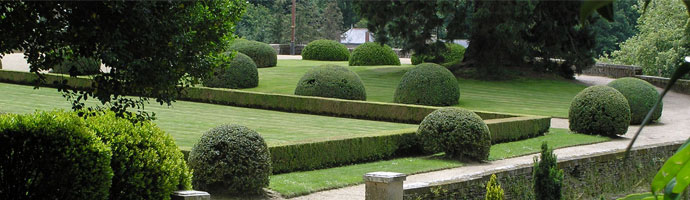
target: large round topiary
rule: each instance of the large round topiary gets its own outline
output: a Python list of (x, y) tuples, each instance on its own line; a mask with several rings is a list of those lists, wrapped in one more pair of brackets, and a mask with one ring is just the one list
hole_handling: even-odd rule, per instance
[(372, 42), (367, 42), (355, 48), (352, 53), (349, 60), (349, 66), (360, 66), (383, 65), (400, 65), (400, 61), (397, 55), (390, 46), (386, 45), (382, 45)]
[(350, 53), (346, 46), (338, 42), (331, 40), (323, 40), (316, 40), (309, 43), (308, 42), (307, 46), (301, 51), (302, 59), (307, 60), (337, 61), (346, 61), (350, 58)]
[(413, 54), (411, 57), (411, 64), (416, 65), (426, 62), (437, 62), (442, 61), (441, 64), (442, 66), (447, 67), (451, 65), (460, 63), (464, 59), (465, 47), (461, 45), (452, 43), (446, 43), (447, 50), (440, 52), (440, 56), (439, 60), (434, 56), (423, 55)]
[(272, 67), (277, 65), (277, 54), (274, 48), (267, 44), (261, 42), (253, 41), (242, 39), (237, 39), (227, 48), (230, 50), (235, 50), (244, 54), (250, 57), (254, 62), (258, 68)]
[(84, 120), (71, 113), (52, 111), (25, 115), (7, 114), (0, 116), (0, 199), (108, 199), (113, 173), (111, 166), (111, 150), (92, 132), (85, 127)]
[(214, 128), (203, 134), (200, 140), (193, 148), (189, 156), (189, 164), (194, 173), (192, 181), (195, 189), (228, 194), (256, 194), (261, 192), (263, 187), (267, 187), (269, 183), (269, 176), (271, 173), (271, 158), (266, 144), (263, 138), (255, 131), (243, 126), (237, 125), (223, 125)]
[(90, 58), (84, 57), (78, 57), (74, 59), (65, 60), (63, 63), (52, 68), (50, 72), (55, 73), (75, 75), (79, 76), (80, 75), (91, 75), (99, 73), (101, 64), (98, 60)]
[(489, 130), (487, 126), (479, 116), (473, 112), (459, 108), (441, 108), (426, 116), (420, 124), (417, 133), (425, 151), (436, 153), (437, 152), (445, 152), (448, 156), (462, 159), (483, 160), (487, 160), (488, 158), (491, 145), (491, 138)]
[(254, 63), (251, 58), (244, 54), (243, 53), (237, 52), (234, 58), (229, 63), (225, 63), (215, 70), (214, 69), (213, 75), (204, 78), (203, 83), (207, 87), (230, 88), (232, 89), (249, 88), (257, 87), (259, 82), (257, 66)]
[(626, 133), (629, 125), (631, 116), (630, 112), (630, 108), (627, 101), (623, 95), (614, 88), (607, 86), (590, 86), (576, 95), (571, 104), (569, 112), (569, 126), (571, 131), (587, 134), (597, 134), (607, 136), (611, 136), (622, 135)]
[(112, 111), (98, 116), (88, 117), (86, 125), (98, 135), (105, 144), (109, 145), (113, 152), (111, 163), (114, 173), (110, 195), (110, 200), (149, 199), (169, 199), (172, 192), (181, 189), (191, 189), (191, 173), (186, 164), (182, 153), (171, 136), (167, 134), (150, 121), (141, 122), (134, 124), (128, 120), (116, 117)]
[(453, 105), (457, 104), (460, 96), (459, 86), (456, 77), (446, 68), (437, 64), (431, 63), (423, 63), (413, 68), (404, 74), (394, 94), (394, 102), (398, 103), (443, 106)]
[[(631, 124), (641, 124), (647, 114), (652, 108), (660, 95), (652, 84), (637, 78), (628, 77), (615, 80), (609, 83), (608, 86), (612, 87), (622, 93), (628, 101), (631, 112)], [(662, 101), (654, 112), (651, 119), (655, 120), (659, 119), (662, 113), (663, 103)]]
[(322, 65), (311, 69), (300, 79), (295, 90), (296, 95), (325, 97), (334, 98), (356, 100), (366, 100), (366, 93), (365, 88), (359, 76), (355, 73), (344, 67), (336, 65)]

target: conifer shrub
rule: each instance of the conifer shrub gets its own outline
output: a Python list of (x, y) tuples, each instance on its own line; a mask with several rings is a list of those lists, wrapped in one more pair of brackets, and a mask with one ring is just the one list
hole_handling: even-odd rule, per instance
[(272, 67), (277, 65), (277, 52), (269, 45), (265, 43), (243, 39), (236, 39), (228, 48), (228, 50), (235, 50), (244, 54), (250, 57), (254, 62), (258, 68)]
[(404, 74), (394, 93), (394, 102), (399, 103), (438, 106), (445, 106), (454, 105), (458, 103), (460, 96), (459, 86), (456, 77), (446, 68), (437, 64), (431, 63), (424, 63), (416, 66)]
[[(631, 124), (641, 124), (647, 114), (652, 108), (659, 97), (660, 96), (655, 87), (651, 84), (641, 79), (630, 77), (623, 78), (620, 78), (609, 83), (608, 86), (612, 87), (620, 92), (627, 99), (631, 112)], [(657, 109), (654, 112), (651, 119), (653, 120), (657, 120), (661, 117), (663, 106), (663, 102), (661, 102)]]
[(352, 53), (349, 60), (349, 66), (362, 66), (385, 65), (400, 65), (400, 61), (397, 55), (390, 46), (378, 44), (373, 42), (367, 42), (355, 48)]
[(495, 174), (492, 174), (492, 175), (486, 186), (486, 191), (485, 200), (503, 200), (505, 196), (504, 195), (504, 190), (503, 190), (498, 182)]
[(533, 177), (533, 188), (537, 200), (558, 200), (562, 199), (562, 186), (564, 177), (563, 170), (557, 168), (557, 158), (555, 154), (553, 154), (553, 149), (548, 148), (548, 146), (545, 141), (542, 145), (541, 150), (540, 160), (536, 157), (534, 158)]
[(295, 90), (295, 95), (324, 97), (344, 99), (355, 100), (366, 100), (366, 93), (364, 85), (358, 75), (345, 67), (336, 65), (322, 65), (313, 68), (307, 72), (303, 76), (299, 81)]
[(243, 53), (237, 52), (230, 62), (222, 64), (219, 69), (214, 70), (213, 75), (204, 78), (203, 84), (208, 87), (225, 88), (236, 89), (257, 87), (259, 80), (257, 67), (252, 60), (252, 59)]
[(569, 126), (571, 131), (587, 134), (600, 135), (612, 137), (618, 135), (622, 135), (626, 133), (631, 119), (630, 107), (624, 95), (612, 87), (600, 85), (601, 86), (592, 86), (585, 89), (575, 96), (571, 104), (569, 112)]
[(302, 51), (302, 59), (307, 60), (335, 61), (349, 61), (350, 53), (346, 46), (336, 41), (330, 40), (320, 39), (322, 40), (316, 40), (309, 43), (307, 45)]
[(434, 111), (424, 118), (418, 127), (417, 134), (425, 151), (433, 153), (440, 152), (445, 152), (448, 157), (470, 160), (487, 160), (488, 158), (491, 145), (491, 139), (488, 127), (478, 115), (471, 111), (459, 108), (442, 108)]

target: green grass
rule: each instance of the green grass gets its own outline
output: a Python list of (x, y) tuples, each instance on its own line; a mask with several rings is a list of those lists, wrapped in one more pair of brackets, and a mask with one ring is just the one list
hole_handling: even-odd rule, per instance
[[(432, 156), (408, 157), (382, 161), (359, 164), (326, 169), (302, 172), (295, 172), (270, 176), (270, 184), (269, 188), (280, 193), (286, 197), (291, 197), (303, 195), (323, 190), (343, 187), (363, 183), (362, 177), (365, 173), (377, 171), (389, 171), (410, 174), (460, 167), (463, 163), (453, 160), (441, 159), (442, 155), (436, 155)], [(571, 146), (609, 141), (610, 139), (606, 137), (585, 135), (581, 134), (574, 134), (565, 129), (550, 129), (550, 132), (543, 136), (524, 140), (493, 145), (491, 148), (489, 160), (496, 160), (525, 155), (539, 152), (543, 141), (548, 142), (549, 146), (555, 148), (561, 148)]]
[[(190, 149), (205, 131), (222, 124), (233, 123), (244, 125), (257, 131), (263, 136), (269, 145), (275, 145), (303, 141), (308, 141), (334, 137), (351, 137), (361, 135), (370, 134), (381, 131), (411, 128), (416, 128), (416, 125), (353, 119), (273, 111), (267, 110), (244, 108), (202, 103), (179, 101), (174, 103), (171, 107), (154, 104), (147, 106), (146, 110), (155, 112), (158, 119), (155, 122), (175, 139), (178, 146), (182, 149)], [(57, 108), (70, 110), (71, 106), (54, 88), (42, 88), (35, 91), (32, 86), (28, 86), (0, 83), (0, 112), (19, 113), (28, 113), (37, 110), (51, 110)]]
[[(572, 98), (580, 91), (587, 87), (567, 80), (558, 80), (538, 78), (526, 78), (504, 81), (483, 81), (458, 78), (461, 94), (458, 106), (474, 110), (548, 116), (566, 118)], [(334, 64), (347, 66), (347, 62), (312, 61), (302, 60), (279, 60), (277, 67), (259, 69), (259, 87), (244, 90), (272, 93), (293, 94), (297, 83), (303, 74), (313, 67), (323, 64)], [(395, 89), (402, 76), (413, 65), (404, 65), (400, 66), (358, 66), (348, 67), (360, 76), (365, 85), (369, 101), (392, 102)]]

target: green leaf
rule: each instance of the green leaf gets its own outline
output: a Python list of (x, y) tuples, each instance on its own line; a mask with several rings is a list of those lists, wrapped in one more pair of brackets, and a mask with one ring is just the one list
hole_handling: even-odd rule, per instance
[(690, 16), (690, 0), (683, 0), (684, 5), (686, 6), (686, 10)]
[(614, 21), (614, 17), (613, 4), (608, 4), (604, 6), (597, 9), (597, 11), (599, 14), (610, 22), (612, 22)]
[(676, 193), (671, 192), (676, 185), (676, 178), (673, 178), (666, 186), (664, 190), (664, 194), (663, 199), (666, 200), (676, 200), (680, 199), (681, 195)]
[(581, 6), (580, 11), (580, 21), (582, 22), (586, 21), (586, 18), (596, 11), (605, 18), (610, 21), (613, 21), (613, 0), (584, 0)]

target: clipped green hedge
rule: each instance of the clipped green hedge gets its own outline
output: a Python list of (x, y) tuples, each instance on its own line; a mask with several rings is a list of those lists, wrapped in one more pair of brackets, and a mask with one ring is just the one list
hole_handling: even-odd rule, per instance
[[(629, 77), (620, 78), (611, 82), (607, 85), (617, 90), (624, 95), (629, 104), (631, 111), (631, 124), (641, 124), (647, 114), (652, 108), (659, 97), (660, 96), (655, 87), (646, 81), (637, 78)], [(652, 116), (652, 120), (657, 120), (661, 117), (663, 106), (663, 102), (661, 102), (658, 108), (654, 112)]]
[(466, 159), (482, 161), (488, 159), (491, 146), (491, 140), (489, 128), (479, 116), (468, 110), (460, 108), (442, 108), (431, 113), (421, 122), (417, 131), (417, 135), (425, 151), (433, 153), (445, 152), (447, 156), (464, 160)]
[(372, 42), (367, 42), (355, 48), (352, 53), (349, 60), (349, 66), (361, 66), (384, 65), (400, 65), (400, 61), (397, 55), (390, 46), (386, 45), (382, 45)]
[(446, 43), (446, 50), (439, 53), (441, 58), (437, 60), (436, 56), (420, 55), (414, 53), (411, 57), (411, 64), (416, 65), (426, 62), (436, 62), (443, 61), (439, 64), (445, 67), (448, 67), (452, 65), (460, 63), (464, 59), (465, 47), (461, 45), (452, 43)]
[(230, 62), (222, 64), (219, 69), (214, 70), (213, 75), (204, 78), (203, 81), (204, 86), (210, 87), (227, 88), (236, 89), (257, 87), (259, 82), (258, 72), (257, 67), (254, 63), (251, 58), (241, 52), (237, 52)]
[(571, 131), (580, 133), (607, 136), (614, 136), (626, 134), (631, 119), (630, 108), (627, 101), (623, 95), (614, 88), (607, 86), (600, 85), (598, 86), (592, 86), (585, 89), (576, 95), (573, 100), (569, 112), (569, 126)]
[(316, 40), (309, 43), (307, 45), (301, 52), (302, 58), (304, 60), (310, 60), (333, 61), (349, 61), (350, 53), (346, 46), (336, 41), (330, 40), (320, 39), (322, 40)]
[(108, 199), (113, 173), (111, 166), (111, 150), (92, 132), (86, 128), (83, 119), (71, 113), (55, 111), (22, 115), (10, 114), (0, 115), (0, 199)]
[(78, 57), (71, 60), (65, 60), (63, 63), (52, 68), (50, 72), (53, 73), (65, 74), (78, 76), (81, 75), (91, 75), (100, 73), (100, 68), (101, 64), (99, 60), (94, 59), (85, 57)]
[(244, 39), (236, 39), (228, 48), (228, 50), (235, 50), (244, 54), (250, 57), (254, 62), (258, 68), (272, 67), (277, 65), (277, 54), (275, 50), (270, 45), (260, 42), (256, 41), (252, 41)]
[(402, 76), (401, 80), (396, 89), (394, 95), (394, 102), (399, 103), (438, 106), (448, 106), (458, 104), (460, 93), (459, 85), (455, 76), (447, 69), (437, 64), (431, 63), (424, 63), (418, 65), (407, 72)]
[(336, 65), (321, 65), (311, 69), (304, 74), (299, 81), (295, 90), (295, 95), (308, 96), (315, 96), (332, 98), (356, 100), (366, 100), (366, 93), (364, 85), (358, 75), (345, 67)]

